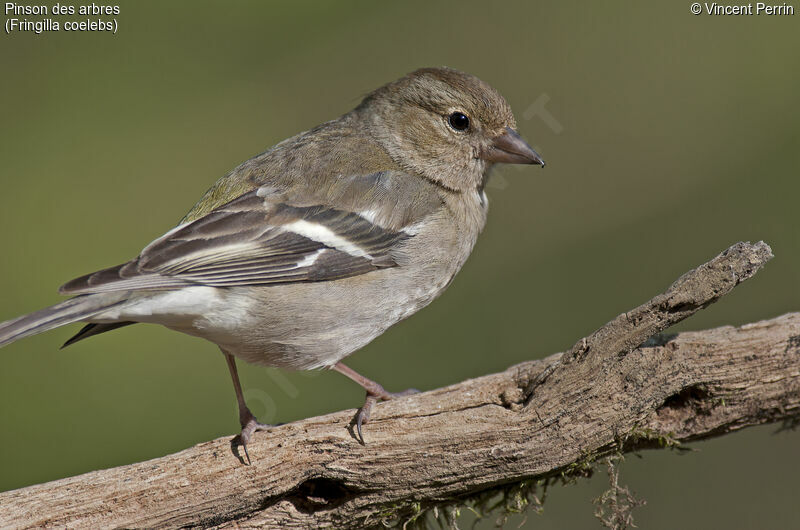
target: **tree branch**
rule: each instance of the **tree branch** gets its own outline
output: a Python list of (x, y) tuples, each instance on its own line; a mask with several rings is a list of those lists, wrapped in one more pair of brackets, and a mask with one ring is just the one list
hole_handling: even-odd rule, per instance
[(367, 446), (359, 445), (351, 430), (352, 410), (294, 422), (255, 435), (250, 447), (253, 465), (243, 465), (237, 446), (228, 438), (217, 439), (156, 460), (95, 472), (0, 494), (0, 527), (41, 526), (233, 526), (239, 524), (290, 527), (357, 527), (389, 521), (401, 522), (430, 507), (463, 499), (523, 480), (552, 477), (578, 469), (603, 455), (721, 435), (748, 426), (797, 417), (800, 413), (800, 312), (743, 326), (656, 337), (652, 336), (717, 300), (759, 270), (772, 256), (770, 248), (763, 243), (738, 243), (709, 262), (681, 277), (666, 291), (640, 307), (623, 314), (577, 344), (570, 351), (512, 367), (505, 371), (377, 406), (365, 433)]

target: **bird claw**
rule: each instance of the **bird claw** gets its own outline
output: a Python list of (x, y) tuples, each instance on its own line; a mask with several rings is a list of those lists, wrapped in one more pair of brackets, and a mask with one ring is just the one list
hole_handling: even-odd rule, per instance
[(239, 436), (239, 440), (244, 450), (248, 465), (251, 465), (251, 461), (247, 447), (247, 445), (251, 438), (254, 432), (267, 429), (272, 427), (272, 425), (261, 423), (257, 419), (247, 408), (244, 413), (240, 415), (240, 421), (242, 428)]
[(362, 445), (366, 445), (362, 430), (362, 425), (368, 423), (372, 409), (379, 399), (383, 401), (393, 399), (404, 397), (419, 393), (419, 390), (411, 388), (401, 392), (388, 392), (381, 388), (379, 392), (373, 393), (367, 392), (364, 404), (357, 413), (354, 419), (359, 440)]
[(364, 404), (359, 410), (355, 418), (356, 427), (359, 440), (362, 445), (366, 445), (365, 442), (362, 431), (362, 424), (368, 423), (372, 408), (377, 401), (377, 397), (367, 394)]
[(391, 393), (390, 394), (392, 398), (398, 398), (405, 397), (416, 394), (420, 393), (420, 391), (416, 389), (412, 388), (406, 390), (401, 392)]
[(415, 389), (409, 389), (402, 392), (392, 393), (387, 391), (379, 384), (359, 374), (339, 361), (332, 368), (359, 384), (366, 390), (366, 398), (364, 404), (359, 410), (350, 426), (354, 424), (358, 435), (358, 440), (362, 445), (366, 445), (362, 431), (362, 425), (369, 421), (371, 411), (373, 407), (378, 400), (388, 400), (407, 396), (420, 392)]

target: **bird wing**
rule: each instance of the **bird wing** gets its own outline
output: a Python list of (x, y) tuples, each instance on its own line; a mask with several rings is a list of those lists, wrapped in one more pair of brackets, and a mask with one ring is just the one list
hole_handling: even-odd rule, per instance
[(190, 285), (202, 285), (219, 287), (333, 280), (363, 274), (382, 268), (396, 266), (391, 252), (395, 245), (412, 236), (409, 232), (385, 228), (372, 221), (368, 212), (362, 214), (330, 206), (316, 205), (294, 205), (276, 200), (282, 197), (263, 187), (247, 193), (194, 221), (178, 226), (146, 247), (137, 258), (127, 263), (72, 280), (60, 288), (61, 294), (80, 294), (128, 290), (172, 289)]

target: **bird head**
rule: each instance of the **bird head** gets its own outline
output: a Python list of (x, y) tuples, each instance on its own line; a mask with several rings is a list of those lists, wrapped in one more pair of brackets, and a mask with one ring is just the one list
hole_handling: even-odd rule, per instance
[(455, 191), (482, 189), (489, 169), (496, 163), (533, 164), (544, 166), (542, 159), (522, 138), (516, 131), (516, 124), (512, 111), (503, 97), (493, 88), (476, 77), (450, 68), (423, 68), (415, 71), (374, 91), (366, 97), (356, 110), (367, 120), (372, 134), (399, 166)]

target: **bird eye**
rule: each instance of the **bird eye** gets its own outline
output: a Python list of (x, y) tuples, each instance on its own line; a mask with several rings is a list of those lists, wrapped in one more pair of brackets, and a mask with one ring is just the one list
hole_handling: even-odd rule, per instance
[(448, 123), (454, 130), (459, 131), (464, 131), (468, 129), (470, 124), (469, 118), (464, 114), (460, 112), (453, 112), (448, 118)]

